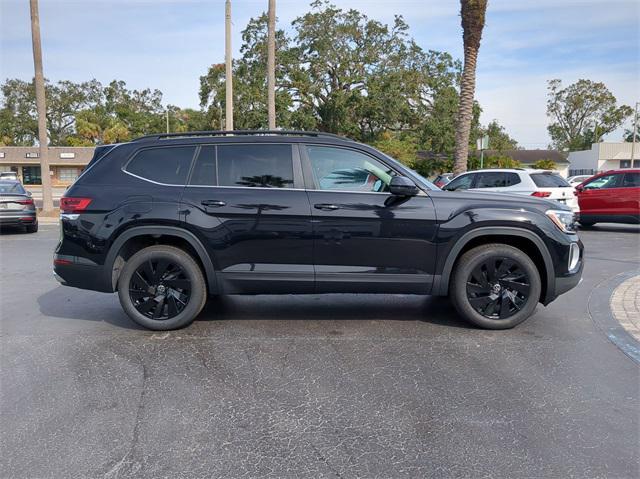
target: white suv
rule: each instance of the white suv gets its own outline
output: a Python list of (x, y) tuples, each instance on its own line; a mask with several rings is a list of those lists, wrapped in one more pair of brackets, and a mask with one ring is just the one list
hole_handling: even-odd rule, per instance
[(575, 212), (579, 212), (579, 208), (575, 189), (564, 178), (552, 171), (515, 168), (517, 169), (492, 169), (478, 170), (465, 173), (459, 175), (441, 189), (449, 191), (462, 190), (481, 190), (520, 194), (545, 198), (557, 201), (567, 205)]

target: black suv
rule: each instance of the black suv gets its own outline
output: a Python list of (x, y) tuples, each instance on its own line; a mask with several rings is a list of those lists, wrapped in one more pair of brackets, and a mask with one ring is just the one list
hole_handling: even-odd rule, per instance
[(117, 290), (123, 309), (137, 323), (153, 330), (168, 330), (189, 325), (203, 308), (209, 294), (400, 293), (450, 296), (460, 315), (483, 328), (500, 329), (512, 327), (529, 317), (539, 301), (546, 305), (579, 282), (583, 268), (582, 245), (573, 228), (574, 216), (568, 208), (552, 201), (507, 194), (442, 191), (411, 170), (369, 146), (330, 134), (288, 131), (235, 131), (153, 135), (127, 143), (98, 147), (90, 164), (61, 200), (61, 240), (54, 253), (55, 276), (65, 285), (111, 293)]

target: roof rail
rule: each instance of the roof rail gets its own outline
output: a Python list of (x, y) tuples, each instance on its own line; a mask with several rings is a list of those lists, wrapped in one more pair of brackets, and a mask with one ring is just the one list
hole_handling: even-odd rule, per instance
[(271, 135), (294, 136), (327, 137), (350, 141), (350, 139), (342, 136), (330, 133), (313, 131), (291, 130), (215, 130), (213, 131), (200, 131), (176, 133), (171, 133), (147, 135), (136, 138), (132, 141), (139, 141), (153, 139), (165, 139), (214, 136), (238, 136), (261, 135), (266, 136)]

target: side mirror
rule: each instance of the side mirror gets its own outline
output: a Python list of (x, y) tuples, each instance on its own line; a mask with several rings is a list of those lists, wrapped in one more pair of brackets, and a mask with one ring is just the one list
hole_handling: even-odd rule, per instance
[(580, 184), (576, 186), (575, 189), (578, 192), (582, 192), (584, 190), (584, 186), (581, 184)]
[(33, 195), (33, 193), (31, 191), (27, 190), (26, 193), (28, 197), (32, 197)]
[(406, 177), (402, 176), (393, 176), (389, 186), (389, 190), (392, 195), (401, 196), (413, 196), (418, 195), (419, 189), (412, 180)]

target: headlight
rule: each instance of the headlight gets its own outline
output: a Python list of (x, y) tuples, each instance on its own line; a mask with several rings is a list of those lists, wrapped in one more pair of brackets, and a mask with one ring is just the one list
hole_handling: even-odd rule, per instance
[(558, 228), (562, 231), (566, 233), (573, 233), (576, 231), (575, 226), (575, 218), (574, 213), (570, 211), (560, 210), (547, 210), (546, 214)]

